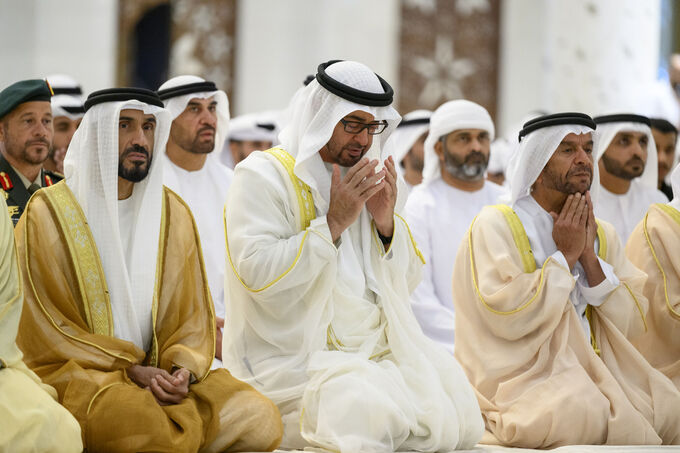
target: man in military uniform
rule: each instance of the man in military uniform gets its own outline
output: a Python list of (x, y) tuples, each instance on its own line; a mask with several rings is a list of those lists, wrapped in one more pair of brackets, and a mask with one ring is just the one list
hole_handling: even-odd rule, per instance
[(50, 99), (54, 92), (45, 80), (33, 79), (14, 83), (0, 92), (0, 187), (5, 198), (12, 221), (16, 225), (32, 193), (41, 188), (49, 186), (61, 180), (62, 176), (43, 169), (42, 164), (47, 159), (54, 135)]

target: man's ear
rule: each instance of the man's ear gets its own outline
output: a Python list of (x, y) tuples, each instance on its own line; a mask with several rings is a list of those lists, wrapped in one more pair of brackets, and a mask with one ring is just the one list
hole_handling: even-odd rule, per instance
[(1, 121), (0, 119), (0, 142), (4, 142), (5, 137), (6, 119), (2, 119)]
[(441, 140), (437, 140), (434, 145), (434, 149), (436, 153), (439, 158), (440, 162), (444, 161), (443, 151), (443, 146)]

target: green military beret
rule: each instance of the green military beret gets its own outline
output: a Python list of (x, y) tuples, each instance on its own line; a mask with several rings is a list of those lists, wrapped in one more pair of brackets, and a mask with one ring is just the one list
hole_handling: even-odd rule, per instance
[(4, 117), (22, 103), (33, 101), (45, 101), (49, 102), (53, 93), (52, 89), (46, 80), (40, 79), (31, 79), (17, 82), (0, 91), (0, 118)]

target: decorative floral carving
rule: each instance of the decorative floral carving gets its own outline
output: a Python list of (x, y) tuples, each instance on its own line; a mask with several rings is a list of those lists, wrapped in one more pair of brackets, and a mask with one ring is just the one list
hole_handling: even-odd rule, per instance
[(420, 108), (434, 109), (447, 100), (465, 98), (481, 104), (494, 116), (496, 111), (499, 34), (499, 0), (403, 0), (402, 6), (400, 58), (399, 109), (403, 113)]

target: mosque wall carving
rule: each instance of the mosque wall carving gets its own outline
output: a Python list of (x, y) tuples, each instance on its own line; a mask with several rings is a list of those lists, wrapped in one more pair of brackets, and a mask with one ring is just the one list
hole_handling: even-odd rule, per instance
[(167, 77), (184, 74), (194, 74), (213, 81), (230, 96), (233, 90), (236, 19), (236, 0), (119, 0), (119, 42), (118, 57), (119, 61), (117, 79), (120, 85), (125, 85), (133, 81), (134, 49), (135, 28), (145, 15), (160, 5), (168, 5), (170, 12), (169, 34), (170, 40), (167, 67)]
[(435, 109), (445, 101), (461, 98), (469, 99), (482, 105), (495, 117), (497, 104), (499, 56), (500, 16), (499, 0), (402, 0), (402, 21), (400, 41), (400, 74), (399, 109), (402, 114), (420, 108)]

